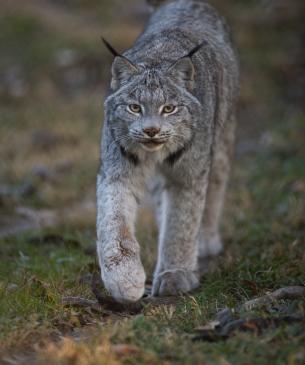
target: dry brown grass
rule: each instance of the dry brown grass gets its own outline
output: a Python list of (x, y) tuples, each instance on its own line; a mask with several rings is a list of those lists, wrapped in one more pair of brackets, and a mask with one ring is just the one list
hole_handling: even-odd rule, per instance
[(78, 343), (70, 338), (66, 337), (58, 344), (50, 343), (45, 349), (40, 351), (38, 364), (63, 365), (103, 365), (107, 364), (112, 365), (120, 365), (121, 362), (112, 350), (109, 340), (105, 338), (100, 340), (100, 343), (93, 347), (89, 347), (83, 343)]
[(139, 361), (144, 364), (151, 365), (167, 365), (167, 362), (158, 360), (152, 355), (133, 345), (121, 343), (122, 344), (112, 344), (109, 338), (105, 336), (98, 336), (94, 341), (88, 342), (81, 341), (77, 343), (73, 338), (65, 337), (58, 343), (50, 343), (38, 351), (38, 356), (37, 365), (110, 365), (135, 364)]

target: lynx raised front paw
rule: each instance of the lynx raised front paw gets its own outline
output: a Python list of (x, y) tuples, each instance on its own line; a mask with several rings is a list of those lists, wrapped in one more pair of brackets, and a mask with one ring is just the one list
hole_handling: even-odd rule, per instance
[(133, 252), (129, 250), (116, 250), (116, 251), (106, 255), (103, 258), (101, 266), (102, 272), (102, 278), (106, 288), (114, 298), (116, 300), (123, 303), (134, 302), (138, 300), (143, 296), (145, 287), (145, 280), (146, 276), (138, 253)]
[(152, 295), (157, 296), (170, 296), (177, 295), (181, 293), (185, 293), (191, 291), (199, 286), (199, 282), (197, 277), (194, 272), (181, 269), (172, 270), (164, 271), (157, 275), (154, 280), (152, 291)]

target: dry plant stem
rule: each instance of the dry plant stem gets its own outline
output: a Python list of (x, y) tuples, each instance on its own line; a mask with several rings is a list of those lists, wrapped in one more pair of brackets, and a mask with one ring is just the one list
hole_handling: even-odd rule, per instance
[(98, 312), (102, 312), (102, 309), (100, 305), (97, 301), (91, 300), (84, 298), (80, 297), (66, 296), (68, 297), (63, 297), (61, 301), (62, 305), (66, 306), (70, 306), (79, 307), (89, 308), (94, 311)]
[(261, 306), (272, 303), (272, 302), (283, 299), (297, 299), (303, 297), (305, 297), (305, 286), (287, 286), (289, 287), (284, 287), (276, 290), (261, 297), (260, 297), (247, 301), (241, 305), (240, 310), (243, 310), (248, 311)]
[(229, 322), (222, 326), (220, 324), (213, 329), (202, 329), (198, 330), (199, 334), (193, 337), (193, 341), (197, 341), (199, 340), (203, 341), (214, 342), (227, 339), (233, 335), (238, 331), (247, 332), (253, 332), (257, 334), (261, 334), (264, 330), (277, 328), (279, 326), (283, 324), (291, 324), (295, 323), (304, 322), (304, 317), (284, 316), (277, 318), (262, 318), (260, 317), (254, 318), (230, 320)]
[[(255, 318), (240, 318), (234, 319), (232, 311), (228, 308), (225, 308), (216, 314), (216, 318), (204, 326), (197, 329), (199, 334), (193, 338), (194, 342), (198, 340), (212, 342), (229, 339), (228, 338), (237, 331), (250, 331), (260, 334), (264, 330), (270, 328), (275, 328), (283, 324), (290, 324), (300, 322), (304, 322), (304, 316), (284, 316), (277, 318), (263, 318), (259, 317)], [(235, 312), (245, 311), (249, 311), (255, 308), (283, 299), (296, 299), (305, 297), (305, 286), (291, 286), (278, 289), (261, 297), (250, 300), (242, 304)]]

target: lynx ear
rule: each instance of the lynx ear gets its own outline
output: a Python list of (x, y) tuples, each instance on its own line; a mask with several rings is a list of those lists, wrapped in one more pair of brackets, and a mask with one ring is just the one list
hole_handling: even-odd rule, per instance
[(168, 68), (167, 73), (170, 76), (181, 86), (192, 89), (193, 88), (193, 84), (195, 72), (194, 66), (190, 57), (182, 57), (176, 61)]
[(123, 56), (118, 55), (115, 58), (112, 65), (112, 73), (111, 88), (114, 90), (118, 89), (123, 82), (128, 79), (132, 76), (138, 73), (138, 68), (133, 63)]
[(128, 79), (129, 77), (138, 72), (137, 66), (135, 65), (124, 56), (119, 54), (102, 36), (101, 38), (103, 42), (107, 48), (114, 56), (115, 57), (112, 65), (112, 73), (111, 88), (114, 90), (118, 89), (124, 80)]
[(191, 58), (195, 53), (199, 51), (201, 47), (206, 43), (203, 42), (193, 48), (190, 52), (176, 61), (168, 68), (167, 73), (173, 78), (182, 86), (191, 89), (193, 88), (193, 84), (195, 73), (195, 69)]

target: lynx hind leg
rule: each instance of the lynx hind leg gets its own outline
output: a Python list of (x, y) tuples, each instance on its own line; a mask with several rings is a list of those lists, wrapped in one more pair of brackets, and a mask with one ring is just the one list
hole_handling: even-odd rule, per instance
[(233, 150), (235, 124), (235, 120), (232, 118), (219, 133), (216, 140), (210, 175), (205, 208), (199, 234), (199, 261), (208, 257), (217, 255), (222, 251), (223, 247), (219, 230), (220, 219), (222, 213), (226, 189), (229, 173)]

